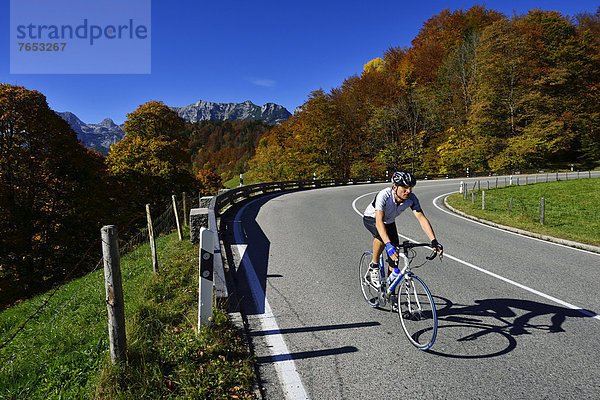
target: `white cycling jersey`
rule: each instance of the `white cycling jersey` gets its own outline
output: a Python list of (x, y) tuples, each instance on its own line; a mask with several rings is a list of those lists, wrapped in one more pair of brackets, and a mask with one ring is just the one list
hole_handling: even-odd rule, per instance
[(375, 198), (366, 208), (364, 214), (365, 217), (370, 217), (375, 218), (375, 210), (384, 211), (384, 223), (389, 224), (394, 223), (396, 217), (409, 207), (414, 211), (421, 211), (421, 207), (418, 199), (414, 193), (410, 194), (408, 199), (400, 203), (396, 203), (392, 187), (387, 188), (382, 190), (377, 194)]

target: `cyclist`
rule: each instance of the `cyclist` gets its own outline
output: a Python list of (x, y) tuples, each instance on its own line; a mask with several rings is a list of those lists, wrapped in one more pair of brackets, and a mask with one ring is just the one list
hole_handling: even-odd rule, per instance
[[(394, 173), (391, 180), (392, 186), (381, 190), (367, 207), (364, 213), (363, 223), (373, 236), (373, 256), (370, 266), (370, 272), (367, 278), (374, 287), (379, 288), (380, 284), (378, 261), (381, 253), (385, 249), (389, 257), (394, 261), (398, 261), (399, 256), (395, 248), (399, 245), (399, 238), (395, 222), (396, 217), (406, 209), (411, 208), (422, 229), (431, 241), (431, 247), (438, 252), (440, 258), (442, 258), (443, 246), (437, 241), (432, 226), (422, 210), (418, 199), (412, 191), (416, 183), (414, 175), (408, 172), (400, 171)], [(394, 269), (390, 266), (390, 272)]]

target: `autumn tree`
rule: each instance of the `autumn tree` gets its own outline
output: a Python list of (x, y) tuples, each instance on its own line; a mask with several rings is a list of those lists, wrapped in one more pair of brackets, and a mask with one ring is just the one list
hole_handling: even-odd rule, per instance
[(135, 204), (136, 206), (122, 209), (120, 214), (124, 216), (131, 213), (136, 216), (137, 209), (142, 209), (145, 203), (156, 203), (163, 202), (169, 198), (171, 193), (192, 192), (196, 190), (194, 177), (190, 170), (190, 162), (186, 149), (187, 141), (184, 135), (185, 121), (172, 110), (161, 102), (154, 101), (143, 104), (127, 116), (124, 128), (126, 135), (124, 139), (112, 146), (106, 161), (111, 175), (119, 189), (119, 196), (126, 196), (115, 200), (120, 204)]
[(600, 164), (600, 21), (600, 8), (595, 14), (585, 13), (571, 19), (553, 11), (533, 10), (524, 15), (506, 16), (481, 6), (474, 6), (467, 10), (445, 10), (427, 20), (409, 47), (389, 47), (382, 56), (365, 63), (361, 74), (350, 77), (329, 92), (313, 91), (297, 116), (262, 138), (251, 166), (279, 179), (306, 177), (314, 171), (323, 176), (368, 175), (398, 168), (430, 173), (440, 172), (451, 173), (472, 170), (494, 170), (556, 166), (576, 161), (588, 167)]
[(199, 182), (200, 189), (202, 195), (207, 196), (212, 195), (216, 195), (221, 188), (223, 187), (222, 180), (219, 176), (210, 170), (200, 170), (196, 176), (196, 178)]
[(106, 191), (103, 159), (98, 153), (87, 150), (78, 142), (76, 135), (66, 122), (48, 107), (45, 97), (41, 93), (12, 85), (0, 84), (0, 256), (1, 274), (12, 279), (2, 280), (17, 286), (21, 294), (34, 292), (50, 285), (71, 271), (91, 242), (97, 238), (101, 216), (107, 214)]

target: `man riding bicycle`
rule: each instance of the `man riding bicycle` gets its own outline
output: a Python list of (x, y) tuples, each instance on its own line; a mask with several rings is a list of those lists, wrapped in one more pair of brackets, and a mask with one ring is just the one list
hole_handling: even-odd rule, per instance
[[(431, 246), (442, 258), (443, 247), (436, 239), (432, 226), (422, 210), (418, 199), (412, 191), (417, 179), (409, 172), (398, 171), (393, 174), (391, 181), (393, 185), (380, 191), (375, 198), (367, 207), (364, 213), (363, 223), (373, 236), (373, 256), (370, 266), (370, 272), (368, 276), (372, 285), (378, 288), (381, 286), (379, 274), (378, 261), (384, 247), (390, 259), (397, 262), (399, 258), (396, 248), (399, 244), (399, 238), (395, 222), (396, 217), (408, 208), (411, 208), (422, 229), (431, 241)], [(394, 269), (390, 266), (390, 272)]]

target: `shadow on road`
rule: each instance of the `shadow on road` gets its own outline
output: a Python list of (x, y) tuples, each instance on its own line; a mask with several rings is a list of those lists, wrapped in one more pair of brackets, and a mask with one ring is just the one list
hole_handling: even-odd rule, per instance
[(285, 329), (281, 329), (277, 331), (260, 331), (250, 332), (249, 336), (262, 336), (274, 334), (286, 334), (301, 333), (323, 331), (328, 331), (344, 329), (352, 329), (357, 328), (378, 326), (381, 325), (379, 322), (372, 321), (374, 322), (366, 322), (354, 323), (342, 324), (330, 325), (316, 326), (304, 327)]
[(285, 354), (271, 356), (257, 357), (256, 360), (259, 363), (268, 363), (302, 359), (320, 357), (343, 354), (356, 352), (359, 350), (355, 347), (351, 346), (346, 346), (342, 347), (321, 350), (311, 351), (307, 351)]
[[(264, 302), (267, 278), (276, 278), (268, 274), (268, 269), (270, 242), (256, 221), (260, 208), (267, 202), (280, 194), (261, 197), (247, 205), (243, 215), (243, 224), (235, 218), (243, 205), (235, 206), (229, 209), (221, 219), (220, 231), (226, 258), (226, 275), (229, 288), (234, 288), (229, 299), (231, 311), (238, 311), (243, 308), (244, 314), (264, 314), (265, 306)], [(262, 291), (257, 300), (253, 298), (248, 282), (246, 267), (246, 260), (250, 260)], [(239, 259), (239, 249), (245, 249), (244, 263)]]
[(435, 299), (438, 316), (438, 340), (429, 353), (450, 358), (488, 358), (503, 355), (515, 349), (518, 344), (517, 340), (520, 336), (541, 333), (555, 333), (564, 332), (563, 324), (567, 318), (589, 318), (580, 311), (534, 301), (504, 298), (475, 300), (475, 304), (469, 305), (453, 304), (450, 300), (438, 297)]

